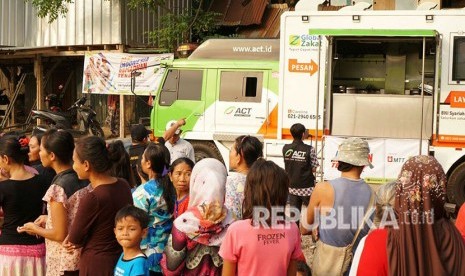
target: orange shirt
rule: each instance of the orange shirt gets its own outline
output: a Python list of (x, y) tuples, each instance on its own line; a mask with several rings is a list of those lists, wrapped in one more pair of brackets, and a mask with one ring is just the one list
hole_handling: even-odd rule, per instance
[(462, 237), (464, 240), (465, 242), (465, 204), (462, 204), (462, 205), (459, 211), (456, 222), (456, 226), (460, 233), (461, 233)]
[(187, 210), (189, 201), (189, 197), (188, 195), (183, 198), (179, 200), (176, 200), (175, 205), (175, 209), (174, 218), (176, 218), (182, 214)]

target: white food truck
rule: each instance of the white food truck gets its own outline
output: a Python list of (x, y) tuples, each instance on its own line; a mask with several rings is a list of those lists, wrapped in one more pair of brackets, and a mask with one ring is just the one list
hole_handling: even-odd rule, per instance
[(216, 157), (228, 164), (229, 150), (236, 136), (247, 134), (255, 135), (263, 142), (265, 158), (283, 165), (282, 146), (292, 140), (289, 128), (295, 123), (303, 123), (308, 129), (320, 160), (319, 179), (330, 179), (339, 175), (331, 160), (335, 156), (338, 144), (346, 137), (362, 137), (370, 143), (373, 169), (367, 168), (362, 175), (370, 183), (383, 183), (396, 178), (403, 163), (411, 156), (419, 154), (432, 154), (439, 160), (448, 176), (448, 201), (461, 205), (465, 200), (465, 9), (443, 10), (373, 11), (369, 10), (325, 11), (289, 11), (282, 14), (280, 40), (267, 40), (219, 39), (206, 41), (188, 59), (171, 61), (163, 65), (166, 69), (151, 115), (151, 126), (157, 136), (162, 134), (169, 120), (186, 117), (188, 122), (183, 128), (183, 137), (194, 145), (197, 158)]
[[(299, 122), (305, 125), (319, 142), (314, 143), (322, 160), (321, 174), (323, 178), (330, 179), (339, 175), (330, 159), (335, 156), (338, 144), (345, 137), (360, 137), (367, 140), (371, 149), (370, 155), (374, 168), (365, 170), (362, 176), (371, 183), (382, 183), (396, 178), (404, 161), (411, 156), (419, 154), (430, 154), (435, 156), (442, 165), (449, 179), (447, 190), (449, 201), (461, 205), (465, 198), (465, 9), (453, 10), (365, 11), (293, 11), (284, 13), (281, 18), (280, 66), (278, 122), (278, 138), (289, 138), (289, 127), (293, 124)], [(268, 154), (273, 143), (265, 143)]]

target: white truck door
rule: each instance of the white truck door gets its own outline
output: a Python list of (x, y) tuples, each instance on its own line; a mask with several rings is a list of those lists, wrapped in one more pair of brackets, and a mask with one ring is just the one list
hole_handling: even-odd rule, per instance
[(280, 87), (280, 109), (279, 113), (282, 119), (281, 127), (282, 137), (291, 139), (290, 128), (294, 123), (302, 123), (308, 130), (311, 135), (321, 137), (323, 134), (323, 118), (325, 86), (325, 64), (327, 41), (325, 37), (309, 35), (309, 25), (302, 21), (302, 16), (297, 16), (289, 13), (282, 17), (281, 22)]
[(263, 85), (268, 82), (268, 71), (252, 70), (241, 71), (231, 70), (220, 70), (219, 73), (218, 93), (219, 93), (215, 111), (215, 124), (217, 133), (241, 133), (256, 134), (266, 122), (268, 111), (268, 92)]

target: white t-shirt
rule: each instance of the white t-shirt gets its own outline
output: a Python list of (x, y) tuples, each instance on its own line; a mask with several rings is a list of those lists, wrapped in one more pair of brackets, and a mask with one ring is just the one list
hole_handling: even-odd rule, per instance
[(359, 264), (363, 250), (366, 239), (367, 236), (364, 236), (360, 241), (357, 247), (354, 255), (353, 258), (350, 270), (350, 276), (356, 276)]
[(170, 164), (177, 159), (182, 157), (186, 157), (190, 159), (194, 162), (195, 162), (195, 157), (194, 150), (191, 144), (183, 139), (180, 138), (173, 146), (169, 141), (165, 142), (165, 145), (168, 149), (170, 153), (171, 161), (170, 159)]

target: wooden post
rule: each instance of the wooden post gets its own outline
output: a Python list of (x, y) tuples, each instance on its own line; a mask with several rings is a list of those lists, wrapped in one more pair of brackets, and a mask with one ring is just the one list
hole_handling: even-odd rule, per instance
[[(36, 94), (37, 106), (37, 110), (43, 109), (44, 103), (43, 98), (44, 100), (43, 81), (43, 67), (41, 57), (40, 55), (36, 55), (34, 59), (34, 73), (36, 80)], [(40, 119), (37, 122), (38, 125), (42, 123)]]
[[(9, 89), (9, 97), (11, 100), (13, 96), (15, 91), (16, 86), (15, 81), (15, 70), (12, 68), (10, 68)], [(8, 123), (10, 126), (10, 124), (14, 124), (15, 120), (15, 113), (14, 102), (10, 102), (10, 105), (12, 105), (12, 110), (10, 120)]]
[(119, 95), (119, 104), (120, 108), (119, 113), (119, 129), (120, 133), (119, 134), (120, 138), (124, 138), (125, 136), (125, 108), (124, 95)]

